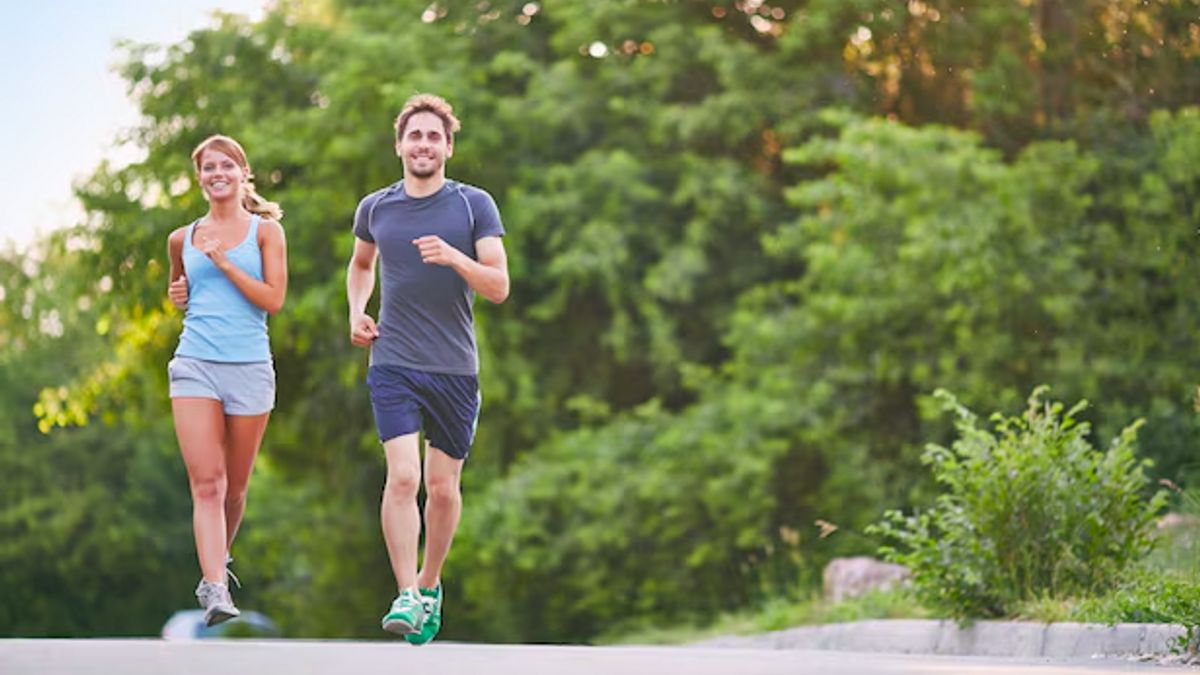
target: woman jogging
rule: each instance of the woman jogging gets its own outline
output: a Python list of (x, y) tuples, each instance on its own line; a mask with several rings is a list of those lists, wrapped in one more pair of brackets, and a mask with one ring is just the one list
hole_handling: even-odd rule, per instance
[(202, 577), (195, 592), (208, 626), (239, 616), (228, 589), (228, 554), (244, 513), (248, 481), (275, 399), (275, 377), (267, 330), (267, 315), (276, 313), (284, 302), (287, 284), (286, 245), (279, 206), (257, 195), (244, 150), (233, 138), (217, 135), (203, 140), (191, 155), (209, 210), (203, 217), (172, 232), (168, 240), (170, 267), (169, 298), (184, 313), (183, 328), (174, 357), (168, 365), (169, 387), (176, 433), (189, 479), (193, 505), (193, 532)]

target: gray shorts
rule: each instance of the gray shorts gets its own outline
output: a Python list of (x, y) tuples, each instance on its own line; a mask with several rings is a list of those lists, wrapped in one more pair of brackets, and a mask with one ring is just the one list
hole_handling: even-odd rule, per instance
[(222, 402), (225, 414), (249, 416), (262, 414), (272, 410), (275, 402), (275, 374), (272, 362), (229, 363), (209, 361), (176, 355), (168, 364), (170, 398), (191, 397), (213, 399)]

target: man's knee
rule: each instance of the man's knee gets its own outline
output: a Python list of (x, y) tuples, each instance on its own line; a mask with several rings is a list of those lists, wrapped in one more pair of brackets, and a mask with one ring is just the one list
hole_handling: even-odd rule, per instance
[(385, 486), (385, 495), (390, 499), (414, 499), (420, 486), (420, 472), (418, 468), (405, 466), (406, 467), (397, 467), (389, 469)]
[(427, 500), (437, 504), (452, 504), (460, 500), (460, 488), (458, 475), (451, 475), (429, 476), (426, 483)]

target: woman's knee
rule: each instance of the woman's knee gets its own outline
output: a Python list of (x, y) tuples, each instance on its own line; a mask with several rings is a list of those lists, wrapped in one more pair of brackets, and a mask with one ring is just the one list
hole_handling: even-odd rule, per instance
[(225, 497), (224, 500), (226, 504), (236, 504), (245, 502), (248, 489), (248, 484), (244, 482), (237, 484), (231, 482), (227, 484)]
[(193, 499), (197, 501), (224, 501), (228, 488), (227, 477), (224, 472), (214, 472), (199, 476), (191, 476), (190, 485)]

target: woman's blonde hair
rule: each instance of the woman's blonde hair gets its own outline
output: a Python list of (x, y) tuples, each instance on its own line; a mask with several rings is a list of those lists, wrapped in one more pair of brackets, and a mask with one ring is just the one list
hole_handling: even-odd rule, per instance
[(227, 155), (233, 159), (244, 171), (247, 179), (242, 183), (242, 206), (251, 213), (266, 216), (277, 221), (282, 219), (283, 212), (279, 204), (267, 200), (256, 192), (253, 182), (253, 174), (248, 163), (244, 149), (237, 141), (230, 137), (218, 134), (210, 136), (201, 142), (192, 153), (191, 157), (197, 171), (200, 171), (201, 157), (206, 150), (212, 149)]

